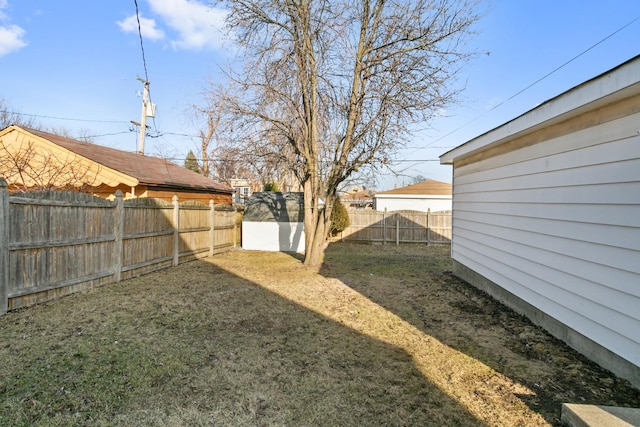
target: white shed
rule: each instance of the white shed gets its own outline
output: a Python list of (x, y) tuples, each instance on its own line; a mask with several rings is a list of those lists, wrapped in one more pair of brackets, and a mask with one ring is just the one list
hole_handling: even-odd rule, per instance
[(522, 115), (442, 155), (440, 163), (453, 165), (453, 221), (452, 256), (454, 273), (520, 312), (602, 366), (640, 386), (640, 60), (639, 56), (550, 100)]
[(374, 195), (374, 209), (380, 211), (386, 210), (391, 211), (410, 210), (427, 212), (430, 208), (431, 212), (438, 211), (446, 211), (451, 210), (452, 204), (452, 185), (448, 183), (432, 180), (426, 180), (419, 183), (384, 192), (379, 192)]
[(252, 194), (246, 202), (242, 223), (242, 249), (252, 250), (294, 252), (304, 252), (305, 248), (304, 221), (304, 204), (303, 193), (292, 192), (288, 193), (272, 192), (257, 192)]

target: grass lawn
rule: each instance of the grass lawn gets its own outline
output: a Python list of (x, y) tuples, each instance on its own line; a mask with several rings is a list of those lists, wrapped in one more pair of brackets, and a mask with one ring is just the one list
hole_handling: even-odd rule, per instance
[(305, 268), (297, 257), (280, 253), (234, 251), (0, 316), (0, 426), (62, 425), (123, 426), (513, 426), (560, 425), (560, 404), (566, 402), (640, 407), (640, 391), (577, 354), (524, 319), (451, 275), (448, 247), (333, 244), (328, 250), (325, 264), (319, 273)]

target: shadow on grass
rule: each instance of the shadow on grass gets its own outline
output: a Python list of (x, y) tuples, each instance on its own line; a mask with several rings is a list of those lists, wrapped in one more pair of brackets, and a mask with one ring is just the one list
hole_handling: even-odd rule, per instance
[(640, 407), (640, 392), (629, 384), (585, 358), (526, 319), (450, 273), (449, 247), (427, 247), (423, 245), (377, 246), (334, 244), (329, 247), (321, 273), (327, 277), (337, 278), (354, 290), (446, 345), (481, 362), (496, 372), (524, 386), (526, 393), (513, 393), (532, 410), (540, 414), (551, 424), (563, 425), (560, 420), (561, 403), (568, 402)]
[[(334, 426), (391, 425), (486, 425), (450, 395), (428, 380), (406, 351), (365, 334), (335, 319), (350, 315), (348, 311), (335, 317), (304, 306), (300, 299), (312, 298), (317, 289), (306, 281), (317, 279), (286, 255), (235, 252), (184, 265), (8, 314), (0, 318), (0, 425), (261, 425)], [(286, 290), (294, 285), (300, 293), (287, 296)], [(341, 310), (330, 303), (328, 310)]]

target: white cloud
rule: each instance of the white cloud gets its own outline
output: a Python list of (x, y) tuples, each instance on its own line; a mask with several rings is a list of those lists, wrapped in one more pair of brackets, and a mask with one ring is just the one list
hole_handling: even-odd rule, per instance
[[(24, 40), (25, 30), (16, 25), (2, 25), (0, 28), (0, 57), (25, 47), (28, 43)], [(1, 10), (8, 7), (8, 0), (0, 0), (0, 20), (4, 21), (10, 18)]]
[[(143, 37), (144, 38), (152, 40), (162, 40), (165, 36), (164, 32), (160, 29), (156, 27), (156, 23), (154, 19), (140, 17), (140, 30)], [(117, 21), (116, 23), (124, 33), (138, 33), (138, 24), (136, 15), (132, 15), (121, 21)]]
[(15, 25), (11, 25), (9, 26), (4, 26), (0, 27), (0, 57), (17, 50), (21, 49), (27, 45), (23, 38), (26, 32), (21, 28)]
[(174, 48), (199, 50), (205, 48), (218, 49), (222, 48), (224, 41), (224, 28), (227, 12), (223, 9), (211, 7), (193, 0), (147, 0), (152, 10), (162, 18), (166, 24), (178, 33), (179, 37), (171, 43)]

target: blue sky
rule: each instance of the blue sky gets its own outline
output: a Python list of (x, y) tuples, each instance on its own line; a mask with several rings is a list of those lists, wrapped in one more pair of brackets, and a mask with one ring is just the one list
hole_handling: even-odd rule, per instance
[[(411, 135), (408, 148), (399, 153), (397, 167), (405, 176), (381, 176), (376, 189), (383, 190), (406, 184), (416, 175), (451, 182), (451, 168), (435, 162), (442, 153), (515, 117), (545, 101), (640, 54), (640, 18), (640, 2), (635, 0), (493, 0), (476, 28), (479, 34), (469, 42), (469, 47), (489, 54), (480, 54), (465, 67), (459, 78), (466, 87), (459, 104), (448, 109), (437, 119)], [(129, 121), (140, 121), (142, 83), (135, 78), (145, 76), (133, 0), (88, 1), (0, 0), (0, 96), (9, 107), (23, 114), (33, 114), (43, 126), (68, 129), (72, 134), (94, 135), (95, 143), (129, 151), (136, 151), (137, 137)], [(180, 158), (196, 146), (196, 139), (185, 135), (196, 135), (198, 128), (190, 113), (190, 105), (199, 102), (209, 79), (216, 80), (232, 49), (220, 30), (225, 13), (210, 6), (208, 0), (138, 0), (147, 70), (152, 100), (157, 106), (156, 118), (147, 122), (160, 137), (146, 139), (145, 153)], [(583, 52), (579, 57), (514, 98), (509, 98)]]

